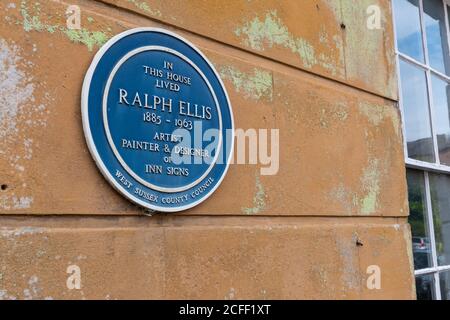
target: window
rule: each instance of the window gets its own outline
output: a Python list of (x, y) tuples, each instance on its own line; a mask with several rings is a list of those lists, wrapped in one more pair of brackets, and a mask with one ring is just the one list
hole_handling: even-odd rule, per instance
[(412, 242), (417, 294), (417, 299), (441, 299), (450, 300), (450, 85), (449, 24), (450, 0), (392, 0), (396, 40), (396, 51), (398, 64), (400, 96), (400, 107), (402, 115), (410, 215), (409, 220), (412, 232)]

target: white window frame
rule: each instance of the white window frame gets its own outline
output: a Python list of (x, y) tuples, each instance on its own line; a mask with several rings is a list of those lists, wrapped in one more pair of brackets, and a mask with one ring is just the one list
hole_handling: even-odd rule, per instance
[[(439, 149), (435, 132), (435, 125), (433, 117), (434, 112), (433, 107), (434, 107), (431, 80), (431, 76), (434, 75), (450, 84), (450, 77), (436, 70), (430, 66), (427, 45), (427, 35), (425, 31), (423, 4), (423, 0), (418, 0), (419, 4), (420, 25), (420, 29), (422, 36), (422, 45), (424, 57), (424, 63), (420, 62), (409, 56), (400, 52), (397, 45), (397, 40), (395, 21), (394, 7), (391, 3), (392, 12), (395, 48), (398, 80), (399, 102), (399, 107), (401, 116), (404, 147), (405, 163), (407, 168), (418, 169), (423, 173), (424, 177), (426, 199), (427, 227), (430, 237), (430, 241), (432, 257), (432, 267), (416, 270), (414, 272), (415, 277), (422, 275), (433, 275), (434, 279), (435, 297), (437, 300), (441, 300), (441, 294), (439, 276), (440, 272), (450, 271), (450, 265), (442, 266), (438, 266), (436, 243), (435, 239), (433, 215), (431, 204), (431, 198), (429, 173), (433, 172), (450, 175), (450, 166), (446, 165), (440, 163)], [(426, 85), (428, 100), (428, 108), (435, 159), (435, 163), (428, 162), (409, 158), (408, 155), (406, 135), (405, 120), (403, 109), (402, 87), (400, 73), (400, 61), (403, 60), (419, 68), (425, 72), (426, 76)], [(447, 38), (448, 53), (450, 51), (450, 34), (448, 5), (450, 7), (450, 0), (442, 0), (444, 9)]]

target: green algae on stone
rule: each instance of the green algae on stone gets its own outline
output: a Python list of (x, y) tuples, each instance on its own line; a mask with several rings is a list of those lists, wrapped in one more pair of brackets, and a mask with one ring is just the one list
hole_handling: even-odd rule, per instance
[(272, 73), (268, 71), (257, 68), (253, 68), (253, 73), (245, 73), (236, 68), (232, 66), (223, 66), (219, 68), (220, 76), (224, 79), (230, 80), (235, 88), (236, 92), (244, 92), (246, 98), (250, 98), (258, 100), (264, 97), (271, 101), (273, 94), (273, 80)]
[(328, 70), (334, 75), (337, 73), (336, 65), (331, 61), (333, 60), (323, 54), (317, 55), (312, 44), (306, 40), (300, 37), (296, 37), (290, 32), (288, 28), (277, 15), (277, 11), (273, 10), (266, 13), (265, 17), (261, 19), (257, 17), (241, 26), (235, 29), (234, 34), (239, 37), (244, 36), (243, 44), (257, 51), (264, 51), (266, 46), (271, 48), (277, 45), (288, 49), (292, 52), (299, 55), (304, 67), (310, 69), (315, 66), (319, 65)]
[(355, 211), (363, 215), (369, 215), (375, 213), (378, 206), (378, 200), (381, 190), (380, 184), (381, 176), (380, 165), (381, 163), (379, 159), (370, 159), (367, 167), (363, 171), (363, 173), (360, 179), (360, 184), (357, 190), (347, 187), (341, 182), (337, 187), (332, 189), (328, 194), (329, 198), (342, 204), (347, 214), (350, 214)]
[(359, 103), (359, 110), (368, 120), (373, 125), (377, 126), (387, 119), (391, 121), (394, 130), (397, 136), (401, 135), (400, 134), (400, 118), (397, 109), (392, 105), (383, 105), (370, 103), (363, 101)]
[[(346, 75), (348, 80), (362, 81), (368, 89), (382, 95), (396, 100), (397, 96), (397, 87), (395, 50), (392, 32), (388, 28), (391, 24), (391, 14), (389, 8), (389, 0), (384, 3), (381, 1), (365, 0), (353, 1), (344, 0), (338, 1), (331, 1), (339, 4), (343, 22), (347, 27), (343, 35), (345, 49)], [(371, 30), (367, 29), (367, 20), (368, 16), (366, 10), (368, 7), (378, 3), (380, 10), (381, 28)]]
[(43, 23), (40, 18), (40, 10), (36, 3), (34, 6), (35, 16), (28, 9), (26, 0), (22, 0), (20, 11), (23, 19), (21, 23), (25, 32), (33, 31), (53, 33), (58, 32), (66, 36), (70, 41), (83, 44), (87, 47), (89, 51), (92, 51), (95, 46), (101, 47), (111, 36), (101, 31), (91, 31), (85, 28), (77, 29), (69, 29), (65, 26), (57, 24), (51, 24)]
[(361, 213), (366, 215), (374, 213), (377, 205), (377, 199), (380, 192), (379, 179), (380, 181), (379, 163), (379, 159), (373, 159), (369, 161), (369, 166), (365, 170), (362, 179), (361, 178), (362, 187), (365, 192), (365, 194), (360, 203), (361, 205)]
[(147, 2), (145, 1), (131, 0), (127, 0), (128, 2), (133, 4), (134, 6), (143, 11), (150, 14), (151, 16), (160, 17), (162, 16), (161, 12), (159, 10), (155, 9), (151, 9)]
[(61, 31), (73, 42), (77, 43), (81, 43), (87, 46), (88, 50), (91, 51), (96, 46), (101, 47), (109, 38), (105, 33), (98, 31), (89, 31), (85, 29), (78, 30), (63, 28)]
[(256, 183), (255, 181), (256, 188), (256, 192), (253, 199), (253, 207), (249, 208), (244, 207), (242, 210), (243, 213), (248, 215), (257, 214), (264, 210), (266, 206), (265, 199), (265, 192), (264, 187), (262, 184), (258, 175), (256, 175)]

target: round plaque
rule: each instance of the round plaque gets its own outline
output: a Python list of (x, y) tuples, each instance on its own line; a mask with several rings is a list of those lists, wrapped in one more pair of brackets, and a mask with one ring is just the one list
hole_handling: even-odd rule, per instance
[(116, 35), (103, 46), (95, 56), (85, 76), (82, 92), (82, 113), (84, 133), (91, 153), (98, 167), (108, 181), (123, 195), (137, 204), (152, 210), (170, 212), (185, 210), (199, 204), (210, 196), (223, 180), (230, 162), (234, 139), (232, 110), (225, 88), (217, 72), (205, 56), (193, 45), (183, 38), (171, 32), (155, 28), (137, 28)]

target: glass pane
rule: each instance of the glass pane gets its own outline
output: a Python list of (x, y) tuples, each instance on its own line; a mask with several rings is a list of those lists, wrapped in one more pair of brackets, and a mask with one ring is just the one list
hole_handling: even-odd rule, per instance
[(424, 62), (424, 57), (422, 43), (422, 38), (420, 24), (419, 7), (418, 0), (393, 0), (395, 25), (396, 26), (397, 46), (399, 51), (421, 62)]
[(442, 164), (450, 165), (450, 115), (449, 111), (450, 93), (450, 87), (447, 82), (442, 80), (436, 76), (432, 76), (433, 107), (434, 115), (435, 130), (437, 138), (440, 160)]
[(450, 272), (446, 271), (448, 272), (445, 272), (439, 273), (440, 285), (441, 295), (441, 299), (444, 300), (450, 300)]
[(420, 300), (433, 300), (436, 298), (435, 295), (435, 289), (434, 276), (432, 275), (422, 275), (416, 277), (416, 289), (417, 299)]
[(415, 270), (431, 267), (432, 263), (429, 230), (427, 220), (427, 212), (424, 176), (423, 172), (415, 170), (408, 169), (407, 172), (408, 195), (410, 214), (408, 220), (411, 226), (412, 236), (412, 242), (414, 262), (414, 266)]
[(430, 186), (433, 215), (434, 228), (438, 263), (441, 266), (450, 264), (450, 176), (441, 174), (430, 174)]
[(443, 73), (448, 72), (448, 52), (447, 37), (444, 6), (442, 0), (427, 0), (423, 1), (424, 13), (424, 21), (427, 38), (427, 43), (428, 55), (431, 67)]
[(408, 157), (414, 159), (431, 162), (435, 162), (428, 106), (428, 99), (425, 72), (418, 68), (400, 59), (400, 67), (403, 104), (405, 122)]

